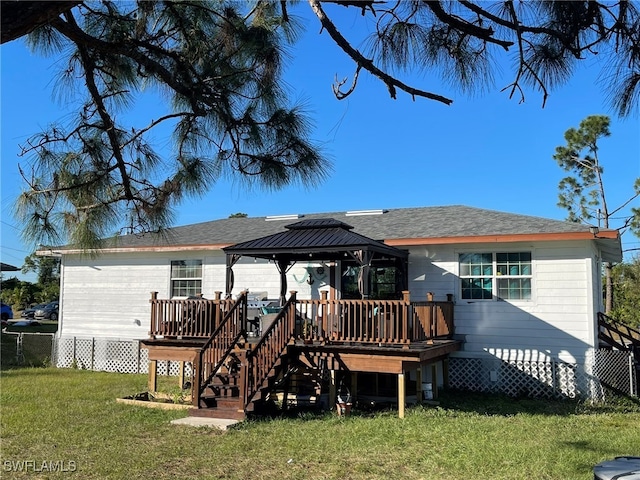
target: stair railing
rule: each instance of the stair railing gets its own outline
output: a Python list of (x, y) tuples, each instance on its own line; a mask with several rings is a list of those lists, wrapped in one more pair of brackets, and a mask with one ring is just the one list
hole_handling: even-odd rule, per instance
[(260, 340), (247, 353), (245, 392), (245, 408), (252, 402), (263, 386), (287, 346), (295, 335), (297, 311), (296, 306), (296, 292), (292, 291), (289, 299), (278, 314), (270, 326), (264, 331)]
[(613, 346), (624, 351), (628, 350), (632, 351), (640, 349), (640, 331), (621, 323), (601, 312), (597, 313), (599, 330), (598, 337)]
[(220, 323), (205, 343), (195, 358), (193, 369), (194, 385), (192, 391), (192, 404), (198, 407), (203, 393), (207, 386), (227, 360), (240, 338), (246, 335), (247, 292), (243, 291), (224, 317)]

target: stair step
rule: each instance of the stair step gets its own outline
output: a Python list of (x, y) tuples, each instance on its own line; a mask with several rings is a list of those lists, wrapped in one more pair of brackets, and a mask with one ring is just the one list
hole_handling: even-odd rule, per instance
[(218, 418), (232, 419), (237, 420), (243, 420), (247, 417), (243, 410), (236, 408), (194, 408), (189, 410), (189, 415), (197, 417)]
[(203, 396), (200, 400), (200, 408), (211, 408), (234, 409), (242, 409), (243, 403), (241, 397), (219, 397), (211, 396), (207, 397)]
[(202, 398), (213, 399), (218, 399), (239, 398), (240, 392), (238, 388), (222, 388), (221, 389), (211, 388), (205, 391), (201, 396)]

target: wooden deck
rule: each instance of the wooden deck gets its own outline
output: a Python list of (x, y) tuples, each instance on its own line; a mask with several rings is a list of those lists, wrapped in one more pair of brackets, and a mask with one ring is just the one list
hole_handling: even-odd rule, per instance
[[(446, 359), (449, 354), (460, 349), (461, 342), (454, 340), (453, 302), (449, 301), (435, 301), (429, 296), (426, 301), (411, 302), (407, 291), (401, 300), (328, 300), (326, 293), (318, 300), (297, 300), (295, 291), (281, 310), (266, 315), (258, 322), (250, 322), (246, 291), (235, 301), (222, 299), (218, 292), (215, 299), (175, 300), (159, 300), (154, 293), (152, 298), (150, 338), (142, 343), (148, 348), (153, 370), (157, 360), (175, 360), (193, 363), (192, 388), (193, 414), (243, 419), (246, 414), (259, 410), (261, 404), (272, 399), (277, 388), (294, 394), (290, 375), (300, 367), (323, 372), (329, 371), (332, 379), (339, 372), (390, 374), (398, 375), (398, 405), (400, 417), (404, 415), (405, 393), (405, 374), (415, 370), (421, 379), (421, 369), (432, 366), (432, 376), (437, 375), (433, 365)], [(335, 397), (335, 383), (331, 383), (329, 397)], [(253, 335), (257, 325), (263, 326), (258, 335)]]

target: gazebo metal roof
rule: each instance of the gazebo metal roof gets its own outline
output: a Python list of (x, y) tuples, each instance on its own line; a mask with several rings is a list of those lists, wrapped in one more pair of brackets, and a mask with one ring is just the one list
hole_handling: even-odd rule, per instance
[(339, 260), (341, 254), (363, 250), (371, 252), (381, 256), (407, 259), (408, 252), (369, 238), (352, 231), (353, 226), (331, 218), (305, 220), (291, 224), (285, 226), (285, 231), (230, 246), (222, 249), (228, 254), (275, 260), (282, 259), (288, 260), (293, 262), (303, 260)]

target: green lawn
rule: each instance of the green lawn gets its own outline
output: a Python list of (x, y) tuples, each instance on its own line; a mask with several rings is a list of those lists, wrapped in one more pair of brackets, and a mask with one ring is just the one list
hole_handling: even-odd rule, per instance
[[(397, 412), (357, 413), (345, 419), (332, 414), (317, 416), (308, 413), (294, 418), (247, 422), (228, 432), (170, 425), (169, 420), (187, 415), (183, 412), (154, 410), (115, 403), (115, 398), (146, 390), (146, 376), (63, 369), (26, 368), (1, 371), (1, 442), (0, 465), (2, 478), (53, 478), (64, 477), (88, 479), (120, 478), (127, 479), (147, 478), (160, 479), (194, 478), (213, 479), (510, 479), (593, 479), (592, 465), (616, 455), (640, 455), (640, 405), (628, 400), (597, 407), (571, 402), (547, 402), (449, 392), (441, 398), (441, 407), (409, 408), (405, 419), (397, 419)], [(40, 472), (8, 472), (19, 461), (31, 461), (41, 469), (42, 462), (59, 462), (59, 467), (76, 468), (76, 472)]]

